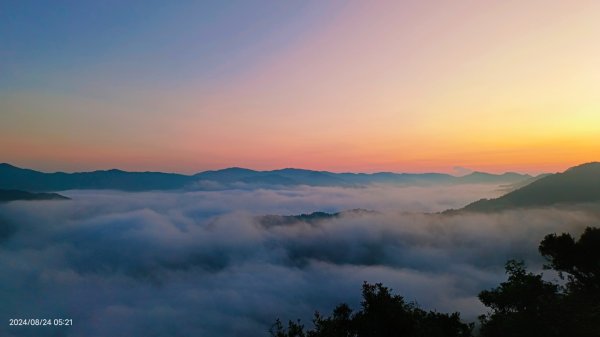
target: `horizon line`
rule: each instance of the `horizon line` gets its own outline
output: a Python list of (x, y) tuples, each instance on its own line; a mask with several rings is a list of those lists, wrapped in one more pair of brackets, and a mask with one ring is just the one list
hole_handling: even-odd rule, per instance
[[(187, 173), (171, 171), (149, 170), (128, 170), (115, 167), (102, 169), (64, 171), (62, 170), (50, 171), (16, 165), (6, 162), (0, 162), (0, 166), (8, 166), (24, 170), (30, 170), (42, 173), (50, 174), (55, 173), (62, 173), (69, 174), (117, 171), (129, 173), (156, 173), (173, 174), (187, 176), (192, 176), (203, 173), (210, 172), (215, 172), (234, 169), (245, 170), (256, 172), (273, 172), (287, 170), (294, 170), (340, 174), (363, 174), (367, 175), (380, 174), (412, 174), (416, 175), (435, 174), (446, 175), (456, 177), (462, 177), (478, 173), (498, 176), (508, 174), (528, 175), (534, 177), (545, 174), (557, 172), (543, 172), (535, 174), (526, 172), (512, 171), (506, 171), (499, 173), (495, 173), (478, 170), (470, 170), (464, 174), (455, 174), (443, 172), (431, 171), (416, 172), (412, 171), (375, 171), (371, 172), (357, 171), (337, 171), (309, 169), (296, 167), (286, 167), (262, 170), (238, 166), (232, 166), (215, 169), (202, 170), (194, 171), (194, 173)], [(571, 166), (568, 168), (596, 162), (592, 161)]]

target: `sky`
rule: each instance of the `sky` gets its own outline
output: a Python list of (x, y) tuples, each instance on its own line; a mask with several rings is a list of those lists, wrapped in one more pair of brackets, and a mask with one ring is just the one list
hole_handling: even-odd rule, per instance
[(290, 167), (335, 171), (452, 172), (454, 167), (493, 172), (513, 171), (535, 173), (560, 171), (577, 164), (597, 160), (600, 152), (600, 20), (600, 1), (534, 1), (519, 1), (149, 1), (5, 1), (0, 4), (0, 161), (46, 171), (76, 171), (113, 168), (168, 171), (188, 173), (234, 166), (262, 169)]

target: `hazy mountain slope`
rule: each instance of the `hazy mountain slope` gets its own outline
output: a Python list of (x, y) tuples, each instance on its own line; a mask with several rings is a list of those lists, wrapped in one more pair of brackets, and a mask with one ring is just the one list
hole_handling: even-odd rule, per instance
[(32, 193), (24, 191), (18, 190), (8, 190), (0, 189), (0, 202), (4, 202), (20, 200), (69, 200), (69, 198), (56, 193)]
[(543, 173), (545, 174), (541, 174), (537, 175), (525, 180), (521, 180), (514, 183), (502, 185), (500, 186), (500, 190), (504, 192), (504, 193), (508, 193), (516, 190), (526, 186), (534, 182), (547, 176), (552, 175), (551, 173)]
[(482, 172), (473, 172), (465, 176), (456, 178), (458, 182), (463, 183), (479, 184), (480, 183), (514, 183), (523, 181), (533, 178), (529, 175), (525, 175), (512, 172), (508, 172), (503, 174), (499, 174), (499, 175)]
[(539, 179), (521, 188), (506, 194), (503, 196), (492, 200), (483, 199), (472, 203), (463, 208), (463, 210), (470, 211), (494, 211), (518, 207), (547, 206), (557, 204), (572, 204), (576, 203), (600, 201), (600, 163), (594, 162), (573, 167), (562, 173), (552, 174)]
[(152, 172), (129, 172), (118, 170), (110, 170), (76, 173), (65, 173), (61, 172), (51, 173), (44, 173), (26, 169), (19, 168), (8, 164), (0, 164), (0, 188), (9, 189), (18, 189), (34, 191), (55, 191), (73, 189), (112, 189), (133, 191), (150, 190), (160, 190), (181, 188), (187, 184), (190, 178), (186, 175)]

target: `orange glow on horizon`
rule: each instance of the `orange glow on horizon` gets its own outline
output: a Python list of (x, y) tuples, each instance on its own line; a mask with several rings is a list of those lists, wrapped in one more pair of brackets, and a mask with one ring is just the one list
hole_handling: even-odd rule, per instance
[[(446, 2), (351, 2), (298, 27), (307, 27), (278, 48), (266, 49), (239, 67), (227, 67), (231, 60), (223, 55), (222, 73), (181, 79), (166, 74), (164, 83), (130, 79), (118, 72), (122, 68), (98, 65), (72, 75), (57, 78), (77, 82), (77, 90), (55, 89), (51, 86), (15, 87), (0, 90), (0, 161), (47, 171), (71, 171), (113, 168), (194, 173), (199, 171), (237, 166), (263, 170), (290, 167), (335, 171), (453, 172), (455, 166), (490, 172), (512, 171), (534, 173), (561, 171), (571, 166), (600, 159), (600, 43), (599, 2), (572, 2), (534, 1), (525, 3), (452, 1)], [(256, 42), (268, 45), (271, 34)], [(200, 58), (190, 68), (205, 66)], [(153, 63), (147, 69), (160, 69)]]

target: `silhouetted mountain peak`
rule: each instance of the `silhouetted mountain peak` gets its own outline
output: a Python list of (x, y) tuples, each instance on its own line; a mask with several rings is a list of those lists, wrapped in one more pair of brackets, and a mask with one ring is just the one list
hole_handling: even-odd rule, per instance
[(318, 171), (305, 169), (293, 168), (284, 168), (282, 169), (278, 169), (273, 171), (273, 172), (292, 173), (328, 173), (330, 172), (322, 171)]
[(130, 173), (119, 169), (113, 168), (114, 169), (100, 170), (95, 171), (93, 172), (102, 173), (108, 173), (115, 174), (126, 173)]
[(462, 210), (483, 212), (492, 211), (497, 211), (510, 208), (547, 206), (559, 204), (568, 204), (600, 201), (600, 163), (596, 162), (592, 162), (572, 167), (561, 173), (547, 175), (532, 182), (531, 183), (495, 199), (482, 199), (465, 206)]
[(478, 171), (474, 171), (462, 177), (507, 177), (511, 176), (516, 177), (531, 176), (527, 174), (522, 174), (514, 172), (507, 172), (499, 174), (496, 174)]
[(472, 176), (491, 176), (492, 174), (479, 171), (474, 171), (466, 175), (465, 176), (465, 177)]
[(586, 173), (598, 174), (600, 171), (600, 162), (588, 162), (590, 163), (586, 163), (575, 166), (568, 169), (563, 173), (565, 174), (588, 174)]
[(210, 170), (196, 173), (194, 176), (207, 175), (224, 175), (229, 174), (242, 175), (246, 175), (258, 172), (254, 170), (240, 167), (230, 167), (228, 168), (216, 170)]
[(0, 169), (13, 170), (18, 170), (22, 168), (20, 168), (15, 166), (7, 163), (0, 163)]
[(248, 172), (246, 173), (256, 172), (256, 171), (251, 169), (240, 167), (230, 167), (217, 171), (228, 172)]

